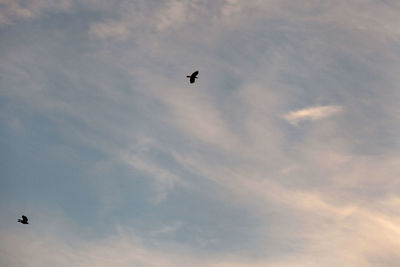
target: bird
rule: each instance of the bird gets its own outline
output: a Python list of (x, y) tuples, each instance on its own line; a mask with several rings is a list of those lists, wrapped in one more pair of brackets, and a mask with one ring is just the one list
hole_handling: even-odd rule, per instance
[(190, 83), (194, 83), (195, 81), (195, 79), (199, 78), (196, 76), (200, 73), (199, 72), (198, 70), (194, 72), (189, 76), (185, 76), (188, 78), (190, 78)]
[(20, 216), (22, 217), (22, 221), (21, 219), (18, 219), (18, 223), (19, 222), (23, 224), (30, 224), (28, 222), (28, 218), (24, 215)]

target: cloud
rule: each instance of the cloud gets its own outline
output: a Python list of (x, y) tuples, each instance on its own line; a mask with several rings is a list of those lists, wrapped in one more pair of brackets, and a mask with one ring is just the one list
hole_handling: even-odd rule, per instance
[(189, 1), (178, 1), (174, 0), (176, 1), (170, 1), (167, 3), (165, 8), (160, 9), (158, 14), (156, 16), (156, 21), (158, 21), (156, 25), (155, 26), (157, 30), (161, 31), (173, 25), (178, 25), (185, 22), (185, 17), (189, 15), (188, 2)]
[(89, 32), (90, 35), (102, 39), (106, 39), (111, 38), (119, 40), (124, 40), (127, 38), (128, 32), (127, 26), (121, 23), (115, 22), (101, 22), (99, 23), (95, 23), (91, 25)]
[(343, 111), (343, 108), (340, 106), (334, 106), (332, 105), (328, 106), (319, 106), (311, 107), (295, 111), (293, 111), (283, 116), (290, 123), (295, 125), (299, 122), (301, 121), (308, 120), (314, 121), (329, 117), (337, 114)]
[[(219, 184), (225, 186), (236, 195), (234, 199), (248, 202), (247, 206), (253, 208), (258, 207), (258, 214), (266, 219), (265, 224), (274, 218), (268, 207), (279, 210), (280, 217), (287, 217), (279, 226), (274, 224), (266, 226), (257, 232), (259, 236), (267, 236), (270, 242), (284, 239), (286, 245), (282, 245), (281, 249), (292, 245), (302, 249), (295, 249), (290, 253), (281, 254), (277, 251), (273, 260), (265, 259), (264, 266), (275, 266), (280, 264), (284, 266), (290, 266), (294, 264), (300, 266), (308, 266), (310, 262), (314, 262), (315, 266), (333, 266), (339, 264), (343, 264), (347, 266), (357, 265), (382, 264), (389, 266), (397, 259), (395, 251), (400, 247), (398, 240), (399, 234), (399, 212), (392, 213), (393, 207), (399, 204), (393, 196), (399, 194), (389, 192), (382, 188), (396, 188), (394, 176), (398, 169), (393, 169), (393, 163), (384, 159), (380, 163), (372, 159), (364, 164), (362, 158), (355, 157), (331, 162), (325, 158), (328, 151), (324, 152), (319, 151), (318, 157), (307, 160), (295, 173), (285, 174), (280, 177), (276, 174), (269, 175), (263, 172), (261, 166), (242, 164), (234, 167), (214, 166), (206, 163), (192, 162), (186, 157), (186, 162), (199, 173), (214, 180)], [(293, 183), (297, 177), (304, 175), (306, 179), (314, 179), (318, 172), (317, 168), (328, 164), (329, 171), (324, 173), (323, 182), (316, 187), (302, 189), (298, 186), (288, 186), (287, 183)], [(374, 200), (368, 200), (374, 193), (363, 191), (370, 187), (364, 184), (374, 185), (372, 190), (380, 193), (382, 189), (389, 194), (378, 196), (379, 204)], [(382, 181), (380, 173), (384, 173), (385, 169), (390, 171), (384, 175), (388, 180)], [(293, 224), (291, 219), (297, 218)], [(300, 234), (296, 229), (302, 229)], [(370, 234), (373, 228), (375, 234)], [(306, 149), (315, 149), (314, 146)]]
[[(268, 208), (273, 202), (275, 208), (280, 208), (280, 216), (289, 216), (286, 221), (276, 224), (264, 224), (257, 232), (258, 237), (265, 238), (264, 242), (274, 241), (273, 247), (265, 246), (257, 248), (256, 252), (259, 256), (255, 259), (252, 255), (240, 251), (220, 253), (199, 251), (179, 242), (161, 239), (159, 237), (173, 235), (183, 227), (181, 221), (170, 224), (163, 224), (157, 229), (145, 234), (134, 231), (129, 227), (116, 227), (114, 233), (101, 238), (91, 238), (87, 231), (79, 234), (75, 226), (58, 215), (54, 223), (50, 219), (37, 223), (43, 216), (36, 217), (28, 229), (17, 229), (13, 226), (2, 226), (0, 242), (0, 262), (2, 266), (75, 266), (79, 267), (94, 266), (107, 266), (111, 265), (126, 266), (138, 265), (143, 266), (186, 266), (190, 265), (201, 266), (326, 266), (354, 266), (365, 265), (394, 266), (399, 258), (397, 252), (400, 248), (400, 216), (398, 209), (400, 198), (396, 197), (385, 198), (375, 203), (376, 209), (372, 210), (364, 205), (357, 203), (340, 204), (326, 201), (321, 194), (296, 190), (280, 189), (270, 183), (241, 184), (245, 187), (253, 187), (247, 196), (259, 203), (261, 218), (269, 213)], [(276, 253), (271, 257), (266, 257), (270, 249)], [(277, 218), (269, 214), (267, 222)], [(264, 196), (268, 196), (270, 202), (265, 202)], [(51, 225), (52, 232), (47, 229)], [(283, 239), (284, 243), (276, 242)]]
[(154, 181), (154, 185), (156, 193), (151, 198), (154, 203), (159, 203), (166, 199), (168, 193), (174, 188), (175, 184), (179, 183), (183, 183), (182, 179), (158, 163), (151, 159), (146, 159), (145, 157), (138, 155), (126, 155), (122, 158), (127, 164), (137, 170), (149, 175)]
[[(45, 202), (58, 203), (82, 232), (89, 232), (96, 240), (84, 235), (65, 241), (69, 236), (31, 234), (15, 234), (2, 224), (0, 265), (65, 266), (133, 266), (352, 266), (397, 265), (399, 248), (398, 124), (398, 49), (394, 25), (398, 22), (396, 3), (392, 10), (384, 3), (377, 8), (376, 2), (340, 1), (334, 4), (317, 1), (181, 1), (124, 1), (102, 6), (101, 1), (93, 0), (72, 15), (53, 16), (54, 23), (48, 28), (39, 23), (25, 32), (10, 24), (3, 33), (11, 37), (1, 50), (2, 96), (6, 104), (1, 106), (2, 140), (10, 144), (4, 154), (14, 164), (6, 164), (4, 193), (32, 185), (30, 178), (14, 178), (33, 161), (35, 165), (35, 183), (46, 185), (3, 199), (5, 203), (25, 201), (30, 204), (32, 198)], [(320, 123), (300, 135), (276, 118), (280, 115), (291, 124), (327, 119), (344, 111), (344, 106), (348, 116)], [(19, 6), (12, 7), (7, 22), (40, 17), (47, 8), (25, 11)], [(188, 85), (184, 75), (194, 67), (200, 69), (201, 77), (194, 87)], [(83, 192), (86, 208), (63, 208), (75, 198), (77, 191)], [(61, 175), (48, 169), (52, 162), (65, 166), (71, 155), (78, 157)], [(82, 27), (76, 16), (87, 11), (95, 13), (82, 19), (87, 27)], [(94, 222), (87, 228), (87, 208), (92, 210)], [(338, 104), (307, 107), (309, 102)], [(123, 228), (119, 234), (111, 233), (119, 224)], [(46, 149), (37, 149), (29, 156), (35, 144)], [(72, 152), (57, 149), (62, 144)], [(78, 25), (72, 32), (66, 25)], [(147, 179), (154, 190), (147, 190)], [(6, 135), (9, 127), (14, 135)], [(20, 182), (22, 186), (6, 186)]]
[(18, 0), (5, 0), (1, 2), (0, 15), (0, 24), (9, 24), (19, 19), (33, 19), (39, 16), (44, 12), (48, 10), (56, 11), (60, 11), (64, 12), (70, 10), (70, 9), (74, 1), (70, 0), (47, 1), (35, 0), (20, 1)]

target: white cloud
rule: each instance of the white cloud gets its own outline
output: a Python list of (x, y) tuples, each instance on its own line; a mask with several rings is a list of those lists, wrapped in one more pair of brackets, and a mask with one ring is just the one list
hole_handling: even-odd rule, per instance
[(318, 120), (332, 116), (337, 114), (343, 111), (343, 108), (340, 106), (334, 106), (330, 105), (332, 106), (319, 106), (311, 107), (295, 111), (293, 111), (285, 115), (284, 116), (284, 117), (288, 122), (292, 124), (296, 124), (301, 121), (307, 120), (311, 120), (313, 121)]

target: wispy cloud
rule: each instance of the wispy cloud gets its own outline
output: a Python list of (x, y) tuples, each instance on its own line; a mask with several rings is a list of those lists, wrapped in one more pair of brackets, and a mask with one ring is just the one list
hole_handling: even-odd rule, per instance
[(29, 0), (25, 1), (11, 0), (6, 0), (1, 2), (0, 13), (0, 24), (9, 24), (19, 19), (32, 19), (37, 17), (41, 15), (44, 11), (49, 10), (56, 11), (60, 11), (64, 12), (70, 9), (74, 1), (69, 0), (51, 1)]
[(126, 39), (129, 32), (129, 31), (126, 25), (118, 22), (107, 22), (109, 23), (102, 22), (98, 22), (100, 23), (95, 23), (91, 25), (89, 32), (90, 36), (94, 36), (100, 39), (107, 39), (112, 38), (118, 40), (124, 40)]
[[(5, 40), (0, 49), (1, 95), (0, 117), (4, 164), (1, 208), (15, 202), (14, 212), (32, 211), (43, 203), (54, 203), (79, 231), (91, 234), (75, 237), (72, 248), (65, 224), (50, 225), (54, 220), (32, 215), (30, 228), (13, 228), (0, 223), (0, 266), (112, 266), (354, 266), (395, 265), (399, 249), (399, 158), (398, 73), (400, 69), (398, 43), (399, 5), (392, 1), (338, 1), (334, 3), (309, 0), (222, 1), (208, 0), (201, 1), (155, 0), (120, 1), (88, 0), (57, 6), (42, 0), (6, 1), (0, 12), (0, 23), (10, 23), (1, 27), (0, 36)], [(316, 122), (308, 132), (284, 126), (286, 122), (295, 125), (304, 121)], [(195, 85), (188, 84), (184, 76), (195, 68), (202, 74)], [(313, 106), (308, 103), (334, 103)], [(32, 203), (29, 210), (24, 203)]]
[(292, 124), (296, 124), (301, 121), (308, 120), (314, 121), (329, 117), (337, 114), (343, 111), (343, 107), (339, 106), (329, 105), (331, 106), (319, 106), (311, 107), (294, 111), (291, 112), (285, 115), (284, 116), (284, 117), (288, 122)]
[(154, 181), (154, 185), (156, 194), (150, 199), (156, 203), (159, 203), (165, 199), (169, 191), (173, 189), (174, 185), (179, 182), (183, 183), (182, 179), (164, 167), (159, 165), (157, 162), (153, 162), (151, 159), (147, 159), (138, 155), (124, 155), (124, 161), (130, 166), (136, 169), (149, 175)]

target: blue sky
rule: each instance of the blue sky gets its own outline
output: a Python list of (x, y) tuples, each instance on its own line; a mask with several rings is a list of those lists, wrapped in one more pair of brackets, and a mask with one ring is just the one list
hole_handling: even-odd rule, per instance
[[(1, 166), (0, 195), (0, 266), (7, 266), (268, 266), (397, 266), (400, 259), (400, 149), (400, 82), (400, 4), (396, 1), (318, 1), (314, 0), (214, 1), (164, 0), (111, 1), (93, 0), (28, 1), (6, 0), (0, 4), (0, 162)], [(195, 70), (201, 71), (195, 84), (189, 84), (186, 76)], [(30, 220), (30, 225), (20, 225), (15, 222), (24, 213)]]

